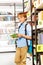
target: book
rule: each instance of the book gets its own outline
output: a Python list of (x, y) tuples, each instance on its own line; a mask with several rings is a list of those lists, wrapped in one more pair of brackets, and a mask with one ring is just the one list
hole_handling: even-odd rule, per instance
[(9, 36), (13, 37), (11, 38), (18, 38), (17, 34), (13, 34)]

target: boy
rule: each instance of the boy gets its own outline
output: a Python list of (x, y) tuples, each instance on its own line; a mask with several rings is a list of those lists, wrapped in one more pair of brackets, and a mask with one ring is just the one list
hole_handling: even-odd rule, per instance
[(27, 14), (25, 11), (24, 13), (20, 13), (18, 14), (18, 18), (21, 23), (21, 25), (19, 27), (19, 32), (18, 30), (19, 34), (17, 34), (18, 38), (17, 43), (16, 54), (15, 59), (15, 63), (18, 65), (26, 65), (26, 59), (28, 47), (27, 48), (26, 38), (28, 41), (28, 45), (30, 43), (31, 37), (31, 27), (29, 23), (26, 27), (27, 31), (27, 35), (25, 35), (25, 28), (27, 17), (26, 13)]

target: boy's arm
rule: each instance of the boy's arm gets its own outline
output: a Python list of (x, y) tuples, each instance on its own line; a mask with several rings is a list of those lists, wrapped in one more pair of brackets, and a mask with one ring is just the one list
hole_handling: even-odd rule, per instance
[(32, 39), (32, 37), (27, 35), (22, 35), (22, 37), (27, 39), (30, 40)]
[(32, 37), (27, 35), (21, 34), (17, 34), (18, 38), (19, 37), (25, 38), (31, 40), (32, 38)]

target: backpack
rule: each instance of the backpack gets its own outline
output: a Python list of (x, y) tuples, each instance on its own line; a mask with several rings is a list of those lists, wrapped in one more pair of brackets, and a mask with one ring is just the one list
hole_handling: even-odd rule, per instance
[[(28, 45), (28, 40), (26, 39), (27, 46), (28, 48), (27, 52), (31, 54), (32, 54), (32, 40), (30, 40), (30, 45)], [(26, 24), (25, 27), (25, 35), (27, 35), (27, 29), (26, 29), (28, 24)]]

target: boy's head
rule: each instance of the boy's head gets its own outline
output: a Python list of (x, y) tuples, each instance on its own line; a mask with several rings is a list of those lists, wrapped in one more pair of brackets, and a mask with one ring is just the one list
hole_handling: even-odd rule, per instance
[(27, 19), (27, 12), (21, 12), (23, 13), (19, 13), (18, 16), (17, 16), (20, 22), (25, 22)]

